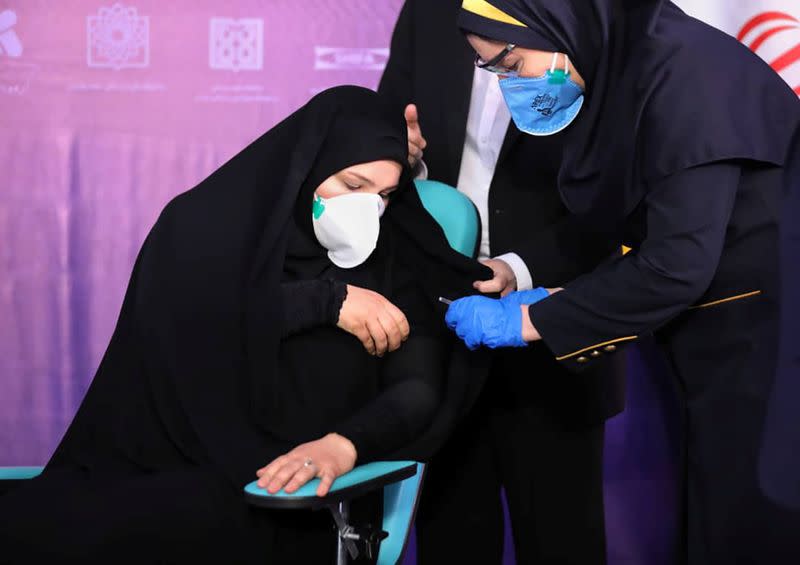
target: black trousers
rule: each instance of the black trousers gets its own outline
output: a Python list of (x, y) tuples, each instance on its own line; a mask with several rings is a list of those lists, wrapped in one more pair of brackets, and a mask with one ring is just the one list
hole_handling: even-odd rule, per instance
[(779, 507), (765, 496), (758, 486), (757, 463), (775, 367), (775, 350), (777, 346), (777, 308), (764, 296), (730, 302), (709, 308), (693, 310), (683, 315), (658, 335), (659, 341), (673, 368), (682, 401), (685, 434), (683, 447), (684, 469), (684, 539), (681, 545), (681, 562), (691, 565), (795, 565), (800, 563), (800, 513)]
[(498, 374), (494, 369), (486, 389), (470, 417), (430, 463), (416, 522), (419, 564), (462, 563), (498, 564), (502, 562), (504, 532), (500, 490), (505, 488), (517, 563), (544, 565), (603, 565), (606, 561), (602, 480), (603, 423), (571, 429), (540, 406), (516, 395), (506, 385), (506, 379), (516, 375)]

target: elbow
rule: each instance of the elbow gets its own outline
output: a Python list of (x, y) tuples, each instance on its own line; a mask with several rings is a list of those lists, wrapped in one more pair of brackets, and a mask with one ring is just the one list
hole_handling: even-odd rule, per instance
[(409, 411), (406, 415), (406, 423), (409, 430), (416, 434), (421, 433), (431, 424), (438, 409), (441, 399), (441, 393), (427, 382), (419, 380), (415, 380), (407, 383), (407, 390), (410, 399), (409, 405)]
[(677, 281), (675, 292), (675, 297), (681, 306), (687, 307), (697, 302), (705, 293), (709, 287), (714, 276), (715, 270), (703, 268), (690, 271), (683, 274)]
[(669, 296), (673, 303), (682, 307), (687, 307), (697, 302), (709, 288), (716, 272), (716, 262), (709, 259), (704, 259), (686, 263), (661, 266), (648, 262), (648, 270), (655, 274), (656, 286), (660, 287), (659, 292), (665, 296)]

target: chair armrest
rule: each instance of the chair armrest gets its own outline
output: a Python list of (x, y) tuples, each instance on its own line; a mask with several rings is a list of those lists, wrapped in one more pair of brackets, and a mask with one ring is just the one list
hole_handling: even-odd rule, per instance
[(19, 467), (0, 467), (0, 480), (14, 480), (14, 481), (31, 479), (41, 474), (43, 467), (35, 466), (21, 466)]
[(19, 487), (31, 479), (39, 475), (43, 469), (42, 467), (27, 466), (28, 467), (0, 467), (0, 495), (6, 494)]
[(388, 461), (371, 463), (357, 467), (335, 480), (328, 494), (324, 497), (318, 497), (316, 493), (320, 480), (315, 478), (292, 494), (287, 494), (282, 490), (272, 495), (257, 485), (257, 481), (250, 482), (244, 489), (246, 501), (255, 506), (277, 509), (316, 509), (333, 505), (339, 502), (352, 499), (366, 493), (406, 479), (417, 474), (417, 463), (410, 461)]

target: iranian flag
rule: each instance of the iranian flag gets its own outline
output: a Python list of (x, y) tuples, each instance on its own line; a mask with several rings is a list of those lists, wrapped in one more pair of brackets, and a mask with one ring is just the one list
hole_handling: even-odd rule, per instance
[(687, 13), (734, 36), (765, 60), (800, 96), (800, 0), (673, 0)]

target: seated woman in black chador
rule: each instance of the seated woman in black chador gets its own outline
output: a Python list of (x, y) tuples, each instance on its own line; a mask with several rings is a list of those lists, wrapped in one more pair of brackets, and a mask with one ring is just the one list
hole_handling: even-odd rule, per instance
[(0, 563), (325, 563), (334, 556), (330, 517), (322, 513), (271, 512), (247, 508), (241, 488), (256, 477), (271, 490), (294, 490), (315, 476), (323, 479), (318, 494), (324, 495), (333, 480), (359, 463), (391, 456), (425, 458), (441, 441), (459, 412), (469, 404), (480, 381), (462, 373), (481, 365), (474, 357), (459, 368), (442, 333), (442, 312), (435, 309), (436, 295), (468, 295), (474, 278), (491, 278), (491, 272), (449, 249), (442, 233), (408, 185), (406, 126), (401, 116), (394, 117), (373, 92), (355, 86), (327, 90), (249, 146), (202, 183), (169, 203), (146, 239), (133, 271), (116, 329), (93, 382), (70, 428), (41, 476), (0, 499)]

